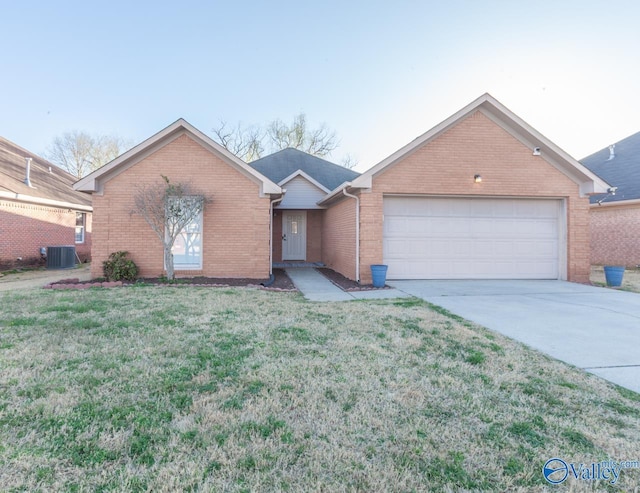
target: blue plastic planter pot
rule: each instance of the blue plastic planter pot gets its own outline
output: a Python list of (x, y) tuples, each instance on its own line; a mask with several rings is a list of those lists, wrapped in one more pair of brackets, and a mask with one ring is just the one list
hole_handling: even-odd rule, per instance
[(385, 286), (386, 280), (386, 276), (388, 265), (374, 265), (376, 264), (370, 266), (371, 270), (373, 286), (377, 288), (381, 288)]
[(607, 285), (613, 287), (620, 287), (622, 283), (625, 266), (605, 266), (604, 270), (606, 282)]

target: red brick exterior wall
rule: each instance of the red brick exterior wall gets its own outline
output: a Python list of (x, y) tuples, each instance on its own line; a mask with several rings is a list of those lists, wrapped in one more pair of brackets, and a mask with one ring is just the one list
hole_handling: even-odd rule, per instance
[(307, 262), (322, 262), (322, 240), (323, 210), (308, 210), (307, 213), (307, 253), (306, 251)]
[[(362, 282), (371, 282), (370, 265), (381, 263), (383, 258), (383, 194), (415, 194), (510, 197), (543, 197), (564, 198), (567, 209), (567, 268), (569, 281), (588, 282), (590, 266), (589, 225), (589, 212), (588, 197), (580, 198), (578, 185), (553, 166), (545, 161), (543, 156), (533, 156), (531, 150), (481, 113), (477, 111), (427, 144), (416, 150), (374, 178), (371, 193), (361, 192), (361, 251), (360, 266)], [(476, 173), (482, 175), (482, 183), (475, 183), (473, 178)]]
[(640, 204), (633, 205), (620, 205), (594, 206), (590, 208), (591, 242), (591, 263), (598, 265), (623, 265), (627, 267), (635, 267), (640, 264)]
[(283, 210), (274, 209), (273, 224), (273, 262), (282, 262), (282, 242), (283, 220)]
[(75, 230), (76, 212), (68, 209), (3, 200), (0, 200), (0, 269), (6, 269), (23, 266), (44, 265), (39, 252), (41, 247), (71, 245), (76, 247), (76, 251), (83, 262), (90, 260), (91, 242), (91, 213), (86, 213), (85, 242), (81, 244), (75, 244)]
[(322, 230), (322, 260), (327, 266), (351, 279), (356, 279), (356, 249), (355, 245), (356, 237), (356, 202), (354, 198), (346, 198), (331, 205), (324, 213), (324, 218)]
[(161, 175), (167, 176), (173, 183), (190, 183), (194, 190), (207, 196), (213, 201), (205, 207), (203, 218), (202, 243), (203, 270), (176, 271), (176, 277), (204, 276), (264, 279), (269, 276), (269, 246), (270, 202), (268, 196), (260, 197), (258, 184), (186, 135), (182, 135), (105, 183), (103, 194), (95, 193), (93, 198), (94, 216), (94, 231), (92, 276), (102, 276), (102, 263), (113, 251), (126, 250), (137, 265), (141, 276), (158, 276), (164, 272), (162, 243), (142, 217), (134, 212), (134, 196), (143, 184), (162, 183)]

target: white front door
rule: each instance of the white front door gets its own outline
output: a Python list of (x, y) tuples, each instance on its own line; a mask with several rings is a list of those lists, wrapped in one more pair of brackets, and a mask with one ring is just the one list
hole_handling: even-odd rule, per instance
[(283, 211), (282, 260), (306, 260), (306, 211)]

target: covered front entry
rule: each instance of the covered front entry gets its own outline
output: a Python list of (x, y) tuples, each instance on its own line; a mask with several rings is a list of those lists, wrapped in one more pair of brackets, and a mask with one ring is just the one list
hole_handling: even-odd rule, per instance
[(566, 238), (562, 200), (550, 199), (410, 197), (388, 196), (384, 198), (384, 223), (383, 260), (388, 266), (388, 279), (565, 279)]
[(282, 260), (307, 260), (306, 254), (307, 252), (307, 236), (306, 232), (307, 228), (307, 211), (287, 211), (283, 211), (282, 228)]

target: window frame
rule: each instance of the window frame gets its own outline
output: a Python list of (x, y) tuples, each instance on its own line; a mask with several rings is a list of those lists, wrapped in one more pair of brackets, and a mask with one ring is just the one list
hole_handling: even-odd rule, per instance
[[(201, 211), (196, 218), (181, 231), (173, 245), (171, 250), (173, 255), (174, 271), (202, 270), (203, 264), (202, 237), (203, 239), (203, 211)], [(198, 262), (196, 263), (179, 263), (176, 259), (176, 255), (174, 251), (179, 240), (186, 246), (188, 243), (188, 236), (199, 236), (197, 246), (199, 249), (199, 255), (197, 256)], [(192, 232), (184, 231), (196, 223), (196, 231)]]
[[(84, 244), (86, 239), (86, 213), (82, 212), (76, 211), (75, 230), (75, 244)], [(80, 241), (78, 238), (80, 231)], [(80, 218), (81, 224), (78, 224)]]

